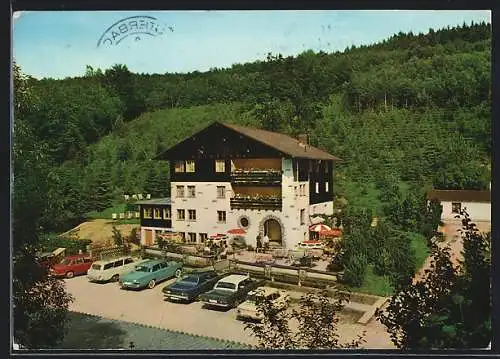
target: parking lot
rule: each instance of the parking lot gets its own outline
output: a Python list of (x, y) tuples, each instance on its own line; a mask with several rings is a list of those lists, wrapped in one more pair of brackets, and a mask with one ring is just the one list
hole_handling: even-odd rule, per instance
[[(89, 282), (85, 275), (70, 279), (65, 279), (67, 291), (74, 296), (74, 301), (70, 306), (70, 310), (83, 313), (91, 314), (107, 318), (148, 325), (161, 328), (234, 341), (247, 344), (256, 345), (257, 341), (251, 336), (249, 331), (244, 331), (244, 323), (235, 319), (235, 309), (224, 311), (211, 310), (202, 308), (202, 304), (198, 302), (188, 304), (174, 303), (163, 300), (162, 288), (168, 284), (172, 283), (173, 279), (160, 283), (153, 289), (146, 289), (139, 291), (132, 291), (122, 290), (116, 282), (101, 284)], [(387, 333), (381, 328), (379, 323), (371, 323), (365, 326), (343, 320), (339, 325), (339, 333), (343, 342), (354, 338), (365, 329), (367, 331), (365, 348), (393, 348)]]

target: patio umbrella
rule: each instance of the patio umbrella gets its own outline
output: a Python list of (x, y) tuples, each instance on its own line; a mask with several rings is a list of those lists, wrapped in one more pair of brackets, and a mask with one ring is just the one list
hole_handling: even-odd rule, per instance
[(239, 228), (234, 228), (236, 229), (231, 229), (227, 231), (228, 234), (241, 235), (247, 234), (245, 233), (247, 232), (243, 229)]
[(309, 227), (309, 231), (314, 232), (322, 233), (322, 232), (326, 231), (330, 231), (331, 229), (332, 228), (324, 224), (316, 224)]
[(334, 229), (324, 231), (320, 231), (321, 235), (326, 236), (338, 237), (341, 236), (342, 232), (340, 228), (332, 228)]
[(310, 221), (312, 225), (321, 223), (325, 221), (325, 219), (321, 217), (317, 216), (315, 216), (310, 218)]

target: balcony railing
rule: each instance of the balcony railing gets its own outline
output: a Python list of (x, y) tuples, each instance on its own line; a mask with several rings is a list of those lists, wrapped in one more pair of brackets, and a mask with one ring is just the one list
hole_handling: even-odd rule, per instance
[(282, 206), (282, 202), (281, 197), (271, 197), (241, 196), (237, 196), (230, 199), (231, 209), (245, 209), (268, 210), (281, 210)]
[(237, 170), (232, 172), (231, 173), (231, 181), (233, 185), (281, 185), (281, 177), (282, 173), (278, 170)]

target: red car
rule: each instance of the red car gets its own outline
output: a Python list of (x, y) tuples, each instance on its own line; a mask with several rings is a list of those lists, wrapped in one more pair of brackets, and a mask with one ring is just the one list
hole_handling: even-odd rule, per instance
[(58, 277), (62, 277), (71, 278), (76, 275), (86, 274), (92, 264), (93, 260), (88, 254), (79, 254), (65, 257), (62, 261), (57, 264), (52, 265), (49, 271), (52, 276)]

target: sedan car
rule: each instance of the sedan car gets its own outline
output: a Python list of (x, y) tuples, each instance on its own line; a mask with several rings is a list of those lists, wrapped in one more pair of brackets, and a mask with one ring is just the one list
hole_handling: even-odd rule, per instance
[(196, 299), (198, 295), (212, 289), (214, 285), (221, 277), (214, 271), (206, 271), (204, 272), (194, 272), (180, 278), (175, 282), (166, 286), (162, 290), (166, 299), (173, 301), (177, 301), (190, 302)]
[(68, 256), (63, 259), (57, 264), (52, 265), (49, 270), (49, 274), (55, 277), (62, 277), (71, 278), (78, 275), (86, 274), (88, 270), (91, 266), (93, 261), (91, 257), (87, 254), (80, 254), (76, 255)]
[(262, 320), (262, 314), (258, 310), (258, 306), (257, 304), (260, 299), (265, 297), (273, 303), (273, 305), (279, 308), (287, 307), (289, 302), (289, 297), (286, 291), (279, 290), (275, 288), (269, 287), (260, 287), (253, 291), (248, 294), (246, 300), (242, 303), (238, 305), (236, 312), (236, 319), (245, 319)]
[(120, 277), (119, 282), (121, 289), (141, 289), (147, 287), (151, 289), (155, 287), (156, 283), (166, 280), (172, 277), (176, 277), (179, 278), (182, 274), (182, 268), (183, 264), (179, 262), (160, 259), (153, 260), (149, 260), (139, 265), (132, 271)]

